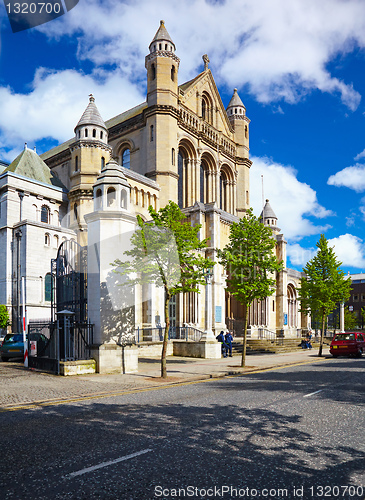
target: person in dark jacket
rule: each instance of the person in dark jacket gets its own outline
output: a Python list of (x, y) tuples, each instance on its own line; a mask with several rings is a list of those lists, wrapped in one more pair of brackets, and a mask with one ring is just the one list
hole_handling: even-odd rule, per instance
[(232, 345), (233, 337), (230, 331), (227, 331), (226, 335), (225, 336), (225, 341), (227, 348), (227, 355), (229, 352), (229, 356), (232, 357)]
[(226, 358), (227, 356), (227, 345), (225, 341), (224, 331), (221, 331), (219, 335), (216, 338), (218, 342), (221, 342), (222, 346), (221, 348), (223, 357)]

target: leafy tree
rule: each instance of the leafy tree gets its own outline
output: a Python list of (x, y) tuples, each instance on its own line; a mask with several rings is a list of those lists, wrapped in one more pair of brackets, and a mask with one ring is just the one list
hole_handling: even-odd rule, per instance
[(351, 311), (350, 312), (348, 308), (345, 308), (344, 311), (344, 322), (345, 330), (352, 330), (356, 327), (358, 323), (358, 319), (355, 313)]
[(362, 325), (362, 327), (365, 322), (365, 307), (362, 307), (361, 309)]
[(206, 248), (206, 240), (200, 241), (198, 235), (201, 225), (192, 226), (176, 203), (169, 201), (168, 205), (157, 212), (150, 206), (148, 210), (152, 218), (151, 222), (145, 222), (138, 216), (138, 230), (131, 236), (131, 249), (123, 253), (128, 260), (123, 263), (120, 259), (114, 260), (115, 271), (128, 277), (126, 284), (131, 285), (153, 283), (164, 289), (164, 307), (166, 324), (165, 328), (161, 358), (161, 377), (167, 378), (166, 361), (168, 334), (170, 325), (169, 308), (170, 299), (179, 293), (192, 292), (199, 292), (199, 285), (205, 284), (205, 278), (206, 270), (214, 266), (214, 262), (206, 258), (202, 254)]
[(227, 286), (228, 290), (243, 306), (243, 314), (244, 324), (242, 357), (241, 366), (245, 367), (247, 335), (248, 309), (255, 299), (262, 300), (273, 294), (276, 287), (276, 273), (282, 269), (282, 262), (278, 261), (274, 253), (276, 242), (271, 229), (264, 226), (254, 214), (252, 209), (249, 209), (244, 217), (237, 223), (232, 223), (230, 231), (229, 242), (223, 250), (218, 250), (218, 257), (220, 262), (226, 270), (228, 275)]
[(5, 329), (10, 323), (9, 318), (9, 314), (7, 309), (5, 305), (0, 305), (0, 329)]
[(319, 241), (316, 245), (318, 250), (315, 256), (308, 262), (303, 270), (305, 275), (301, 280), (298, 290), (300, 296), (301, 306), (301, 311), (308, 312), (313, 311), (317, 311), (321, 320), (321, 336), (318, 356), (322, 356), (323, 344), (323, 338), (327, 316), (335, 309), (337, 302), (344, 302), (350, 297), (351, 280), (344, 278), (345, 274), (340, 268), (341, 262), (338, 261), (333, 248), (328, 246), (328, 241), (322, 233)]

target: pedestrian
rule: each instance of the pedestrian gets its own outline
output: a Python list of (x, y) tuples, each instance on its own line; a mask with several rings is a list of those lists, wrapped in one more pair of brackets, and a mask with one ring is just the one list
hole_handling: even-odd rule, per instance
[(229, 356), (232, 357), (232, 345), (233, 337), (230, 331), (227, 331), (226, 335), (225, 336), (225, 342), (227, 346), (227, 355), (229, 352)]
[(221, 342), (221, 351), (224, 358), (228, 357), (227, 356), (227, 345), (225, 341), (224, 331), (221, 331), (219, 335), (216, 338), (218, 342)]

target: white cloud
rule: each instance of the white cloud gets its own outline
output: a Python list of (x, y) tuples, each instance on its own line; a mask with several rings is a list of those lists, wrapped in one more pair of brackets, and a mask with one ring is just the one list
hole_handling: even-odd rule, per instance
[(305, 236), (316, 234), (324, 232), (328, 229), (329, 225), (316, 225), (308, 217), (312, 217), (319, 219), (334, 215), (332, 212), (326, 209), (318, 203), (316, 193), (310, 186), (299, 181), (296, 176), (297, 172), (293, 167), (280, 165), (267, 158), (258, 158), (252, 157), (253, 164), (250, 172), (251, 204), (256, 214), (261, 213), (262, 207), (262, 174), (264, 181), (264, 195), (265, 199), (269, 199), (271, 206), (278, 218), (278, 225), (281, 228), (285, 238), (293, 240), (298, 240)]
[(339, 95), (344, 104), (351, 109), (356, 109), (361, 98), (350, 82), (341, 81), (329, 72), (327, 65), (335, 56), (348, 54), (357, 47), (365, 48), (365, 4), (360, 0), (306, 0), (232, 0), (228, 2), (209, 2), (202, 0), (192, 0), (188, 3), (168, 0), (161, 0), (158, 4), (145, 0), (136, 0), (132, 2), (119, 2), (115, 0), (90, 0), (81, 8), (80, 4), (67, 15), (38, 28), (49, 36), (59, 37), (63, 35), (77, 36), (79, 58), (92, 60), (95, 65), (117, 64), (128, 78), (144, 79), (143, 59), (161, 18), (165, 19), (167, 28), (177, 47), (177, 53), (182, 59), (180, 71), (180, 82), (193, 76), (202, 66), (201, 55), (207, 52), (218, 83), (229, 87), (244, 86), (262, 102), (285, 101), (294, 103), (313, 89)]
[(363, 268), (365, 265), (365, 251), (364, 242), (361, 238), (347, 233), (338, 237), (329, 240), (329, 246), (333, 247), (337, 257), (342, 263), (341, 267), (348, 266), (348, 267)]
[[(329, 247), (333, 247), (337, 258), (342, 263), (341, 268), (349, 267), (358, 268), (360, 269), (365, 267), (365, 249), (363, 240), (356, 236), (347, 233), (328, 240)], [(290, 264), (296, 267), (303, 268), (309, 260), (313, 258), (318, 250), (317, 248), (304, 248), (297, 244), (292, 245), (288, 244), (287, 249), (287, 255), (290, 260)]]
[(355, 156), (354, 160), (356, 161), (360, 160), (360, 159), (365, 157), (365, 148), (362, 152)]
[(289, 260), (291, 265), (300, 268), (304, 268), (308, 261), (313, 258), (316, 253), (317, 249), (315, 248), (304, 248), (300, 246), (301, 245), (297, 244), (287, 244), (287, 256)]
[(365, 165), (359, 164), (358, 163), (353, 166), (347, 167), (333, 175), (330, 176), (327, 182), (330, 185), (341, 187), (347, 187), (356, 191), (357, 192), (361, 192), (365, 190)]
[(36, 72), (31, 92), (27, 94), (14, 93), (9, 87), (0, 87), (0, 101), (1, 105), (0, 126), (2, 133), (0, 140), (0, 150), (4, 159), (12, 160), (17, 147), (21, 149), (25, 142), (31, 144), (44, 137), (51, 137), (60, 141), (66, 140), (72, 137), (74, 128), (88, 103), (88, 94), (93, 93), (99, 110), (105, 121), (123, 110), (128, 109), (144, 100), (137, 87), (130, 87), (128, 81), (122, 77), (117, 70), (104, 77), (100, 74), (88, 75), (83, 75), (73, 70), (68, 70), (53, 72), (40, 68)]

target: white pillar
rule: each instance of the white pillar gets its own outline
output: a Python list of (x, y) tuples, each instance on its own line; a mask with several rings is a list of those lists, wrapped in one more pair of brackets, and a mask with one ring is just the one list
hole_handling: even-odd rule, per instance
[(340, 331), (343, 332), (345, 331), (344, 316), (344, 303), (343, 301), (340, 305)]

